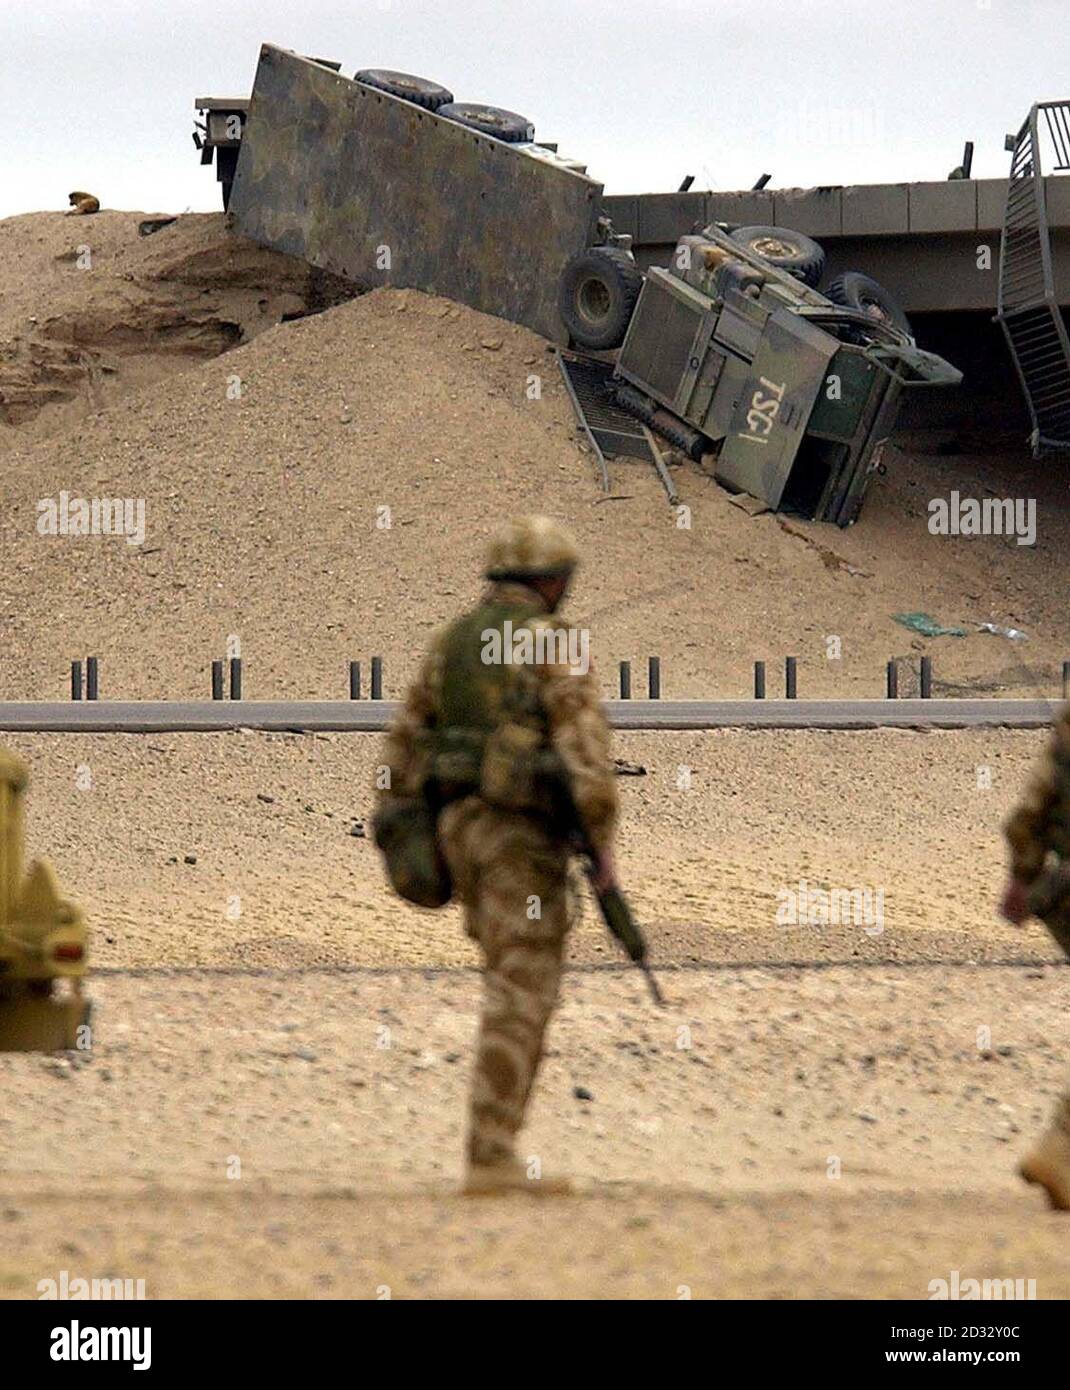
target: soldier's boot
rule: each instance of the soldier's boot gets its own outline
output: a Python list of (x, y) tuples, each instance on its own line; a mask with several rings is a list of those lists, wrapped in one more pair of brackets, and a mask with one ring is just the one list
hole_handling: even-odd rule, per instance
[(562, 1176), (529, 1176), (528, 1166), (514, 1156), (491, 1163), (479, 1164), (470, 1161), (462, 1191), (464, 1196), (490, 1196), (521, 1192), (533, 1196), (559, 1196), (571, 1194), (574, 1190), (570, 1180)]
[(1019, 1165), (1019, 1173), (1029, 1183), (1041, 1185), (1045, 1190), (1052, 1209), (1070, 1211), (1070, 1092), (1060, 1099), (1052, 1123), (1031, 1153), (1026, 1156)]

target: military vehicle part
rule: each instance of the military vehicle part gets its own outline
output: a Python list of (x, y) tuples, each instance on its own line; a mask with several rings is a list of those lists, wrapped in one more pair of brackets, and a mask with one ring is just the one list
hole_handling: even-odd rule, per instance
[(660, 434), (694, 461), (701, 462), (703, 456), (713, 448), (712, 442), (698, 431), (687, 427), (683, 422), (634, 387), (626, 384), (618, 383), (615, 390), (616, 402), (626, 411)]
[(441, 85), (413, 75), (390, 70), (366, 69), (355, 72), (355, 80), (399, 98), (404, 99), (433, 112), (454, 101), (453, 93)]
[(606, 350), (619, 346), (623, 340), (643, 283), (643, 276), (629, 252), (610, 246), (590, 247), (573, 257), (566, 266), (560, 280), (559, 299), (560, 316), (574, 344), (590, 350)]
[(228, 209), (239, 152), (250, 104), (247, 98), (216, 98), (206, 97), (195, 99), (195, 108), (203, 117), (193, 134), (194, 143), (201, 152), (201, 165), (211, 164), (215, 156), (217, 180), (220, 184), (224, 211)]
[(261, 51), (230, 204), (236, 229), (260, 243), (301, 258), (347, 279), (370, 285), (407, 286), (438, 294), (526, 326), (558, 343), (565, 339), (557, 305), (559, 278), (568, 259), (595, 241), (603, 185), (569, 168), (529, 155), (515, 145), (489, 138), (453, 120), (326, 69), (284, 49), (265, 44)]
[(730, 232), (731, 239), (747, 247), (764, 260), (791, 274), (809, 286), (817, 287), (824, 272), (826, 258), (824, 250), (817, 242), (802, 233), (785, 228), (768, 226), (743, 226)]
[(508, 143), (533, 143), (535, 131), (533, 123), (523, 116), (501, 108), (473, 103), (452, 102), (437, 109), (441, 115), (479, 132)]
[(1058, 173), (1070, 170), (1070, 101), (1034, 104), (1016, 136), (1006, 137), (1012, 157), (1002, 235), (996, 320), (1002, 325), (1031, 417), (1030, 445), (1035, 458), (1050, 450), (1070, 449), (1070, 341), (1055, 285), (1043, 161), (1045, 143), (1054, 151), (1053, 169)]
[(612, 363), (580, 355), (563, 353), (558, 349), (556, 357), (578, 421), (599, 463), (604, 492), (610, 490), (607, 457), (625, 456), (656, 464), (654, 449), (646, 431), (633, 415), (621, 408), (615, 399)]
[(27, 772), (19, 761), (0, 750), (0, 1051), (51, 1051), (85, 1046), (90, 1006), (82, 994), (82, 982), (87, 966), (87, 936), (80, 911), (60, 895), (53, 870), (46, 860), (35, 861), (24, 874), (23, 800)]
[(839, 306), (714, 225), (700, 235), (682, 237), (668, 269), (649, 269), (617, 361), (618, 400), (672, 440), (664, 418), (694, 433), (687, 451), (694, 458), (717, 451), (713, 474), (730, 491), (745, 492), (773, 507), (846, 526), (856, 519), (869, 478), (879, 467), (904, 385), (959, 383), (962, 374), (941, 358), (918, 349), (903, 329), (856, 308)]
[(833, 303), (862, 311), (870, 317), (882, 321), (899, 330), (913, 341), (913, 330), (905, 312), (891, 293), (873, 279), (858, 272), (846, 272), (832, 281), (825, 289), (824, 293)]

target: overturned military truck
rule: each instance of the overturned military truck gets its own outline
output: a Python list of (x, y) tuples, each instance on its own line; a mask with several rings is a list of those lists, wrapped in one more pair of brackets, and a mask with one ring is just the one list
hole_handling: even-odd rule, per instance
[(452, 298), (615, 364), (603, 387), (608, 398), (707, 467), (723, 485), (778, 508), (843, 526), (856, 520), (870, 476), (878, 469), (903, 387), (959, 383), (962, 375), (942, 359), (917, 348), (905, 317), (881, 286), (859, 274), (845, 275), (819, 294), (825, 255), (813, 241), (785, 228), (712, 226), (681, 240), (668, 267), (639, 271), (626, 236), (616, 236), (603, 210), (603, 186), (553, 145), (536, 142), (533, 124), (512, 111), (460, 102), (439, 84), (399, 73), (365, 68), (348, 79), (338, 65), (264, 44), (247, 110), (219, 100), (229, 116), (216, 151), (225, 198), (236, 229), (259, 242), (367, 286), (411, 287)]
[(617, 402), (703, 465), (729, 490), (748, 493), (772, 507), (845, 527), (857, 519), (869, 478), (879, 469), (904, 387), (959, 384), (962, 374), (940, 357), (916, 347), (906, 316), (877, 283), (855, 272), (842, 276), (821, 295), (813, 286), (823, 272), (824, 255), (817, 243), (799, 233), (769, 227), (729, 228), (715, 225), (680, 239), (668, 268), (652, 267), (642, 277), (619, 251), (595, 247), (572, 260), (561, 282), (560, 312), (574, 342), (591, 350), (621, 345), (611, 388)]

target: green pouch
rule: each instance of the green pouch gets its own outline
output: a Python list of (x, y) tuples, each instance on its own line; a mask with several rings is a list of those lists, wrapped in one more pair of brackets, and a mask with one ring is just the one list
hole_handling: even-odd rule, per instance
[(436, 831), (436, 817), (424, 798), (387, 800), (373, 816), (374, 839), (384, 858), (388, 878), (395, 891), (405, 900), (426, 908), (438, 908), (447, 904), (452, 896), (452, 880), (438, 843)]
[(1028, 902), (1029, 910), (1042, 921), (1065, 954), (1070, 958), (1070, 862), (1062, 861), (1045, 868), (1029, 888)]

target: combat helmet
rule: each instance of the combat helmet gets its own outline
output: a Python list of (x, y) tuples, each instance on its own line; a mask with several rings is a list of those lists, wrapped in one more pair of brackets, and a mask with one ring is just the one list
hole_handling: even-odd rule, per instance
[(546, 578), (570, 575), (579, 561), (579, 550), (571, 534), (551, 518), (541, 514), (512, 518), (491, 541), (487, 555), (486, 577), (492, 580)]

